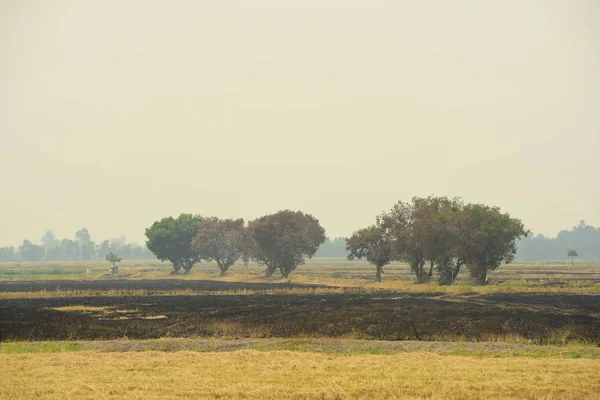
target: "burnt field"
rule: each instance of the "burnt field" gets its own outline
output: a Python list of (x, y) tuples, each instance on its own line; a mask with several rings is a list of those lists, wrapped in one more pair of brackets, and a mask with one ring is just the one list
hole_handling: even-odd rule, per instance
[(150, 293), (157, 292), (189, 290), (202, 292), (207, 291), (211, 292), (243, 290), (257, 291), (271, 289), (277, 289), (281, 290), (297, 288), (313, 288), (326, 287), (322, 285), (308, 285), (285, 283), (241, 282), (233, 282), (210, 280), (159, 279), (144, 279), (140, 280), (118, 279), (108, 280), (52, 280), (30, 281), (0, 281), (0, 293), (7, 292), (28, 292), (51, 291), (87, 291), (92, 290), (97, 291), (120, 290), (145, 290)]
[[(145, 281), (120, 281), (68, 282), (68, 290), (106, 289), (118, 287), (149, 290), (147, 295), (22, 298), (0, 298), (0, 340), (101, 340), (122, 338), (141, 339), (172, 337), (290, 338), (307, 337), (395, 340), (452, 341), (498, 341), (538, 344), (580, 344), (600, 345), (600, 295), (565, 293), (468, 293), (373, 291), (348, 288), (320, 288), (316, 286), (268, 283), (241, 283), (210, 281), (149, 280)], [(0, 291), (34, 291), (66, 288), (66, 281), (0, 283)], [(197, 289), (199, 294), (169, 295), (164, 290)], [(278, 287), (281, 291), (269, 294), (265, 290)], [(151, 290), (160, 290), (162, 295), (152, 295)]]

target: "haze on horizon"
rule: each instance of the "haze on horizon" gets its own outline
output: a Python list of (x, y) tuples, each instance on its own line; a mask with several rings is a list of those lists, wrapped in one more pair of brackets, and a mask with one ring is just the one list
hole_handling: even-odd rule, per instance
[(398, 201), (431, 194), (463, 197), (467, 201), (496, 205), (523, 221), (531, 231), (553, 236), (585, 219), (588, 224), (600, 226), (600, 3), (592, 0), (572, 1), (354, 1), (344, 0), (288, 2), (273, 0), (204, 2), (96, 1), (38, 1), (4, 0), (0, 5), (0, 177), (3, 189), (0, 199), (0, 245), (16, 245), (26, 238), (37, 242), (47, 228), (61, 237), (72, 237), (77, 229), (88, 227), (94, 241), (123, 235), (142, 243), (144, 229), (157, 219), (183, 212), (250, 219), (286, 208), (303, 210), (318, 217), (330, 237), (349, 235)]

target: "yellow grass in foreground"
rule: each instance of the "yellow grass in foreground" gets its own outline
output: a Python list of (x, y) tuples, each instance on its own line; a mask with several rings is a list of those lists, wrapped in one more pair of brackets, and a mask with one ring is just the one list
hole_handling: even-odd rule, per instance
[(404, 398), (462, 399), (466, 398), (565, 399), (598, 399), (600, 395), (600, 360), (533, 359), (525, 358), (496, 359), (439, 355), (424, 353), (349, 356), (279, 351), (265, 352), (246, 350), (231, 353), (155, 352), (131, 353), (100, 353), (94, 352), (0, 355), (2, 368), (0, 398), (103, 399), (206, 398)]

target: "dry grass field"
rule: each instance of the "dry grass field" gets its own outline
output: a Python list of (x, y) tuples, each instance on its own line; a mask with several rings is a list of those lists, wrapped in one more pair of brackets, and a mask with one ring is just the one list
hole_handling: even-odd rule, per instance
[(600, 360), (543, 359), (525, 358), (496, 359), (440, 355), (422, 352), (390, 355), (366, 355), (352, 356), (279, 351), (263, 352), (246, 350), (226, 353), (161, 352), (119, 353), (78, 352), (74, 353), (0, 355), (3, 371), (0, 398), (93, 399), (248, 398), (340, 399), (354, 398), (461, 399), (469, 398), (488, 399), (598, 399), (600, 392)]

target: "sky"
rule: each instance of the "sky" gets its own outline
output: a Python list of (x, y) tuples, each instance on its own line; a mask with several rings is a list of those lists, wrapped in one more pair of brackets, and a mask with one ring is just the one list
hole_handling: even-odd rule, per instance
[(318, 218), (330, 237), (345, 236), (374, 222), (375, 216), (414, 196), (440, 195), (461, 196), (465, 201), (494, 205), (522, 220), (531, 231), (552, 236), (583, 221), (600, 226), (600, 2), (593, 0), (456, 1), (308, 0), (292, 2), (276, 0), (171, 1), (1, 0), (0, 11), (0, 245), (17, 245), (25, 238), (36, 242), (48, 228), (61, 237), (74, 237), (75, 231), (85, 226), (96, 241), (123, 235), (142, 243), (145, 229), (159, 218), (184, 212), (248, 220), (284, 209), (300, 209)]

